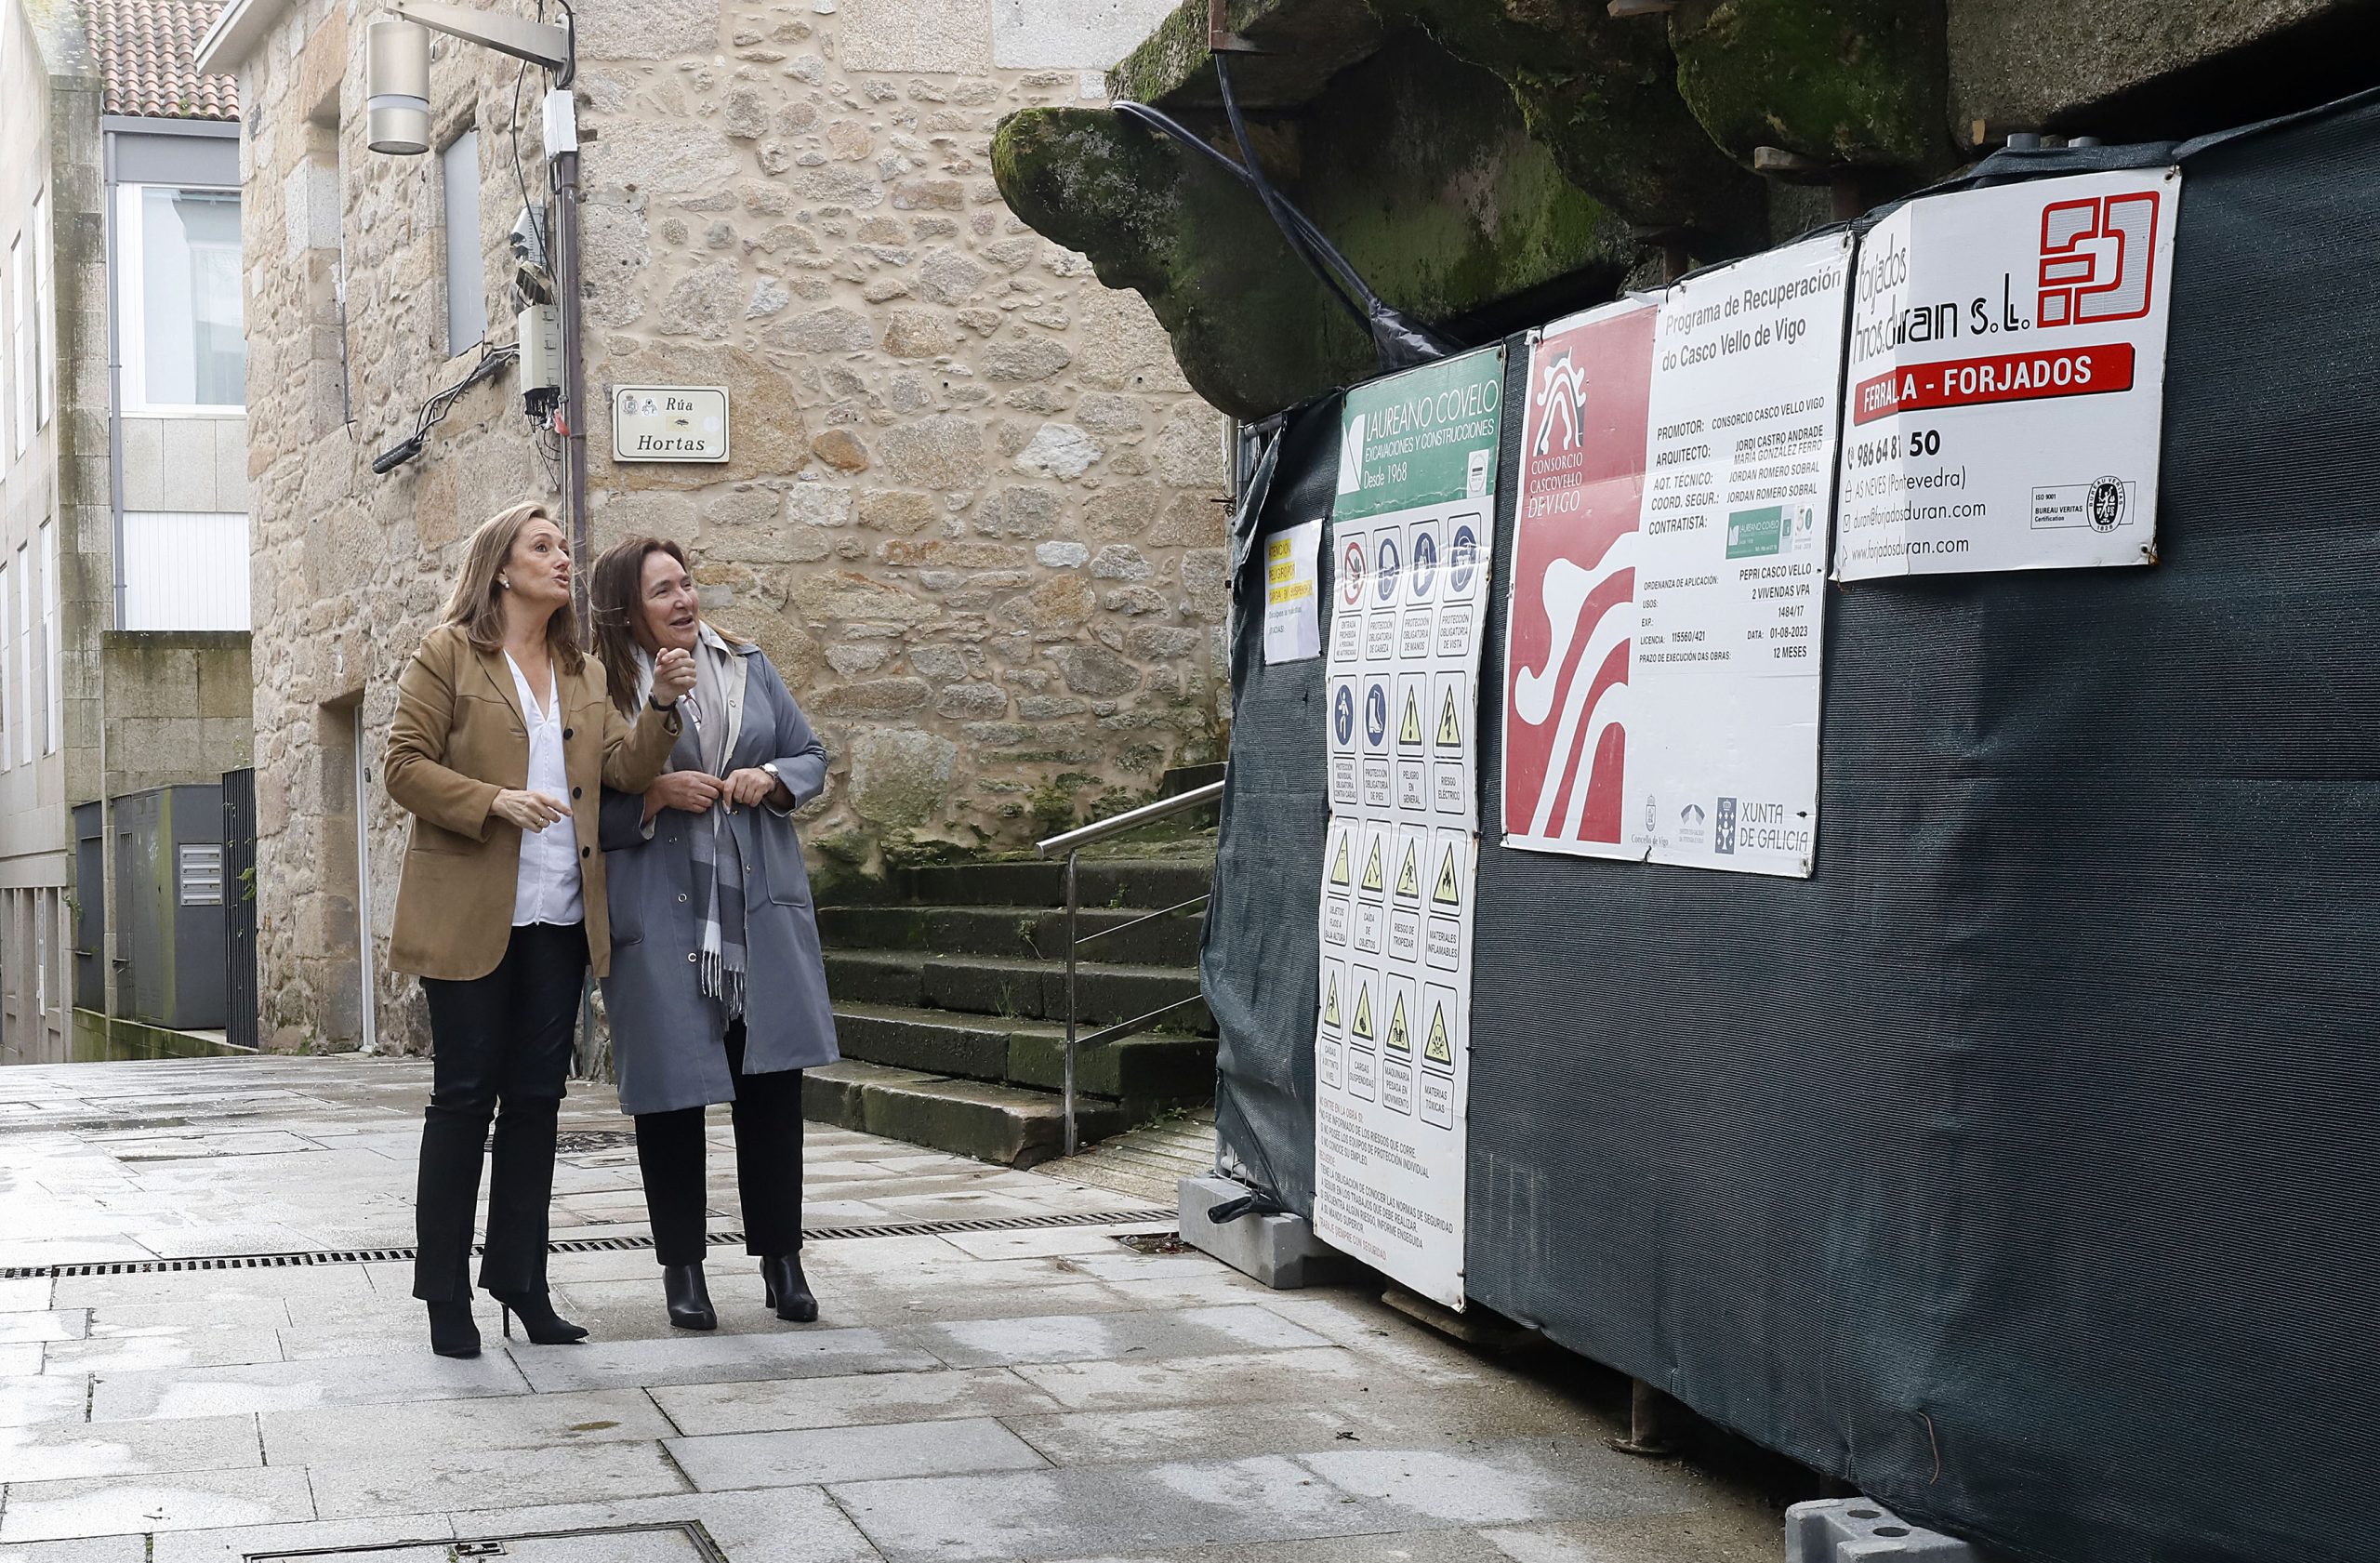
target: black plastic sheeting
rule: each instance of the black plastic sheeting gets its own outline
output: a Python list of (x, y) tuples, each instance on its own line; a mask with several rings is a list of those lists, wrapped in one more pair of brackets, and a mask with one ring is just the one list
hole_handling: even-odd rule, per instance
[[(2320, 1562), (2380, 1558), (2380, 1273), (2374, 1216), (2380, 1135), (2380, 107), (2369, 98), (2207, 144), (1994, 158), (1986, 177), (2183, 161), (2156, 567), (1871, 582), (1829, 590), (1818, 875), (1807, 882), (1540, 855), (1499, 845), (1501, 646), (1519, 419), (1508, 417), (1487, 695), (1469, 1126), (1469, 1294), (1929, 1525), (2021, 1556), (2069, 1563)], [(1226, 1163), (1310, 1211), (1316, 894), (1326, 818), (1322, 663), (1263, 666), (1261, 567), (1240, 573), (1234, 750), (1204, 975), (1224, 1037), (1219, 1102)], [(1293, 417), (1255, 533), (1326, 513), (1336, 454), (1336, 401)], [(1507, 407), (1524, 404), (1526, 346), (1515, 338)]]

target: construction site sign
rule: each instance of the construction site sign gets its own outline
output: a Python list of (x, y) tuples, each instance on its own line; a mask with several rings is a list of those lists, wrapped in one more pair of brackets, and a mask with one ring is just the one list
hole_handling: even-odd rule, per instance
[(1511, 847), (1806, 878), (1814, 865), (1826, 536), (1833, 497), (1843, 332), (1853, 241), (1832, 234), (1698, 274), (1649, 300), (1632, 300), (1547, 327), (1533, 351), (1507, 640), (1504, 828)]
[(1467, 1060), (1472, 890), (1475, 877), (1477, 800), (1476, 703), (1494, 525), (1504, 357), (1500, 346), (1378, 380), (1348, 393), (1329, 550), (1335, 568), (1325, 688), (1332, 844), (1321, 897), (1322, 968), (1316, 1034), (1317, 1122), (1316, 1232), (1436, 1301), (1461, 1307), (1464, 1129), (1461, 1106)]
[(1844, 581), (1909, 575), (2149, 563), (2156, 559), (2155, 525), (2172, 270), (2182, 181), (2178, 167), (2050, 179), (1912, 200), (1878, 224), (1861, 240), (1849, 330), (1847, 421), (1841, 452), (1842, 504), (1834, 573)]

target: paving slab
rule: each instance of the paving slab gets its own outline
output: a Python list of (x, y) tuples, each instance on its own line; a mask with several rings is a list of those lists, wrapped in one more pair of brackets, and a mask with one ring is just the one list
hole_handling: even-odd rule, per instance
[(654, 1387), (651, 1397), (684, 1435), (710, 1435), (902, 1423), (974, 1416), (1027, 1416), (1059, 1411), (1060, 1402), (1007, 1368), (919, 1371), (787, 1382), (767, 1381)]
[(149, 1538), (141, 1534), (98, 1538), (86, 1538), (65, 1541), (21, 1543), (0, 1543), (0, 1563), (145, 1563), (149, 1556)]
[(974, 1418), (675, 1438), (666, 1444), (670, 1454), (697, 1489), (717, 1490), (867, 1480), (911, 1476), (1038, 1469), (1048, 1464), (1034, 1449), (996, 1420)]
[(89, 1397), (89, 1380), (80, 1375), (61, 1374), (0, 1376), (0, 1427), (86, 1419)]
[(881, 1556), (823, 1490), (813, 1487), (787, 1487), (762, 1491), (692, 1492), (676, 1496), (590, 1504), (549, 1506), (460, 1513), (453, 1517), (457, 1535), (489, 1535), (658, 1521), (699, 1521), (732, 1563), (881, 1563)]
[(46, 1481), (258, 1466), (264, 1464), (253, 1418), (245, 1415), (165, 1421), (103, 1423), (67, 1422), (0, 1428), (0, 1470), (11, 1481)]
[(782, 1378), (829, 1377), (860, 1372), (894, 1372), (942, 1366), (932, 1354), (869, 1329), (817, 1329), (768, 1335), (685, 1334), (674, 1338), (549, 1347), (515, 1347), (513, 1354), (529, 1384), (540, 1392)]
[(52, 1309), (42, 1311), (0, 1312), (0, 1344), (34, 1344), (80, 1339), (87, 1332), (89, 1315), (86, 1309)]
[(1350, 1394), (1375, 1383), (1407, 1383), (1342, 1348), (1328, 1346), (1265, 1353), (1184, 1358), (1162, 1361), (1131, 1360), (1016, 1365), (1017, 1376), (1070, 1410), (1111, 1410), (1218, 1403), (1241, 1404)]
[(443, 1513), (400, 1517), (235, 1527), (156, 1535), (152, 1563), (242, 1563), (250, 1556), (271, 1556), (344, 1547), (360, 1548), (388, 1546), (410, 1541), (434, 1541), (456, 1534), (453, 1519)]
[(1127, 1466), (1074, 1467), (1006, 1475), (900, 1479), (830, 1487), (831, 1495), (891, 1563), (957, 1563), (960, 1560), (1051, 1559), (1324, 1536), (1391, 1533), (1409, 1529), (1391, 1506), (1341, 1491), (1288, 1457), (1268, 1456)]
[(1123, 1463), (1197, 1456), (1224, 1449), (1251, 1454), (1377, 1446), (1415, 1448), (1578, 1433), (1579, 1410), (1547, 1397), (1525, 1395), (1455, 1395), (1391, 1386), (1380, 1393), (1348, 1393), (1341, 1399), (1316, 1403), (1304, 1399), (1236, 1400), (1219, 1404), (1007, 1417), (1007, 1425), (1055, 1464)]
[(1510, 1563), (1772, 1563), (1783, 1555), (1782, 1523), (1773, 1516), (1730, 1508), (1725, 1512), (1562, 1522), (1528, 1527), (1489, 1529), (1481, 1534)]
[(530, 1384), (500, 1351), (473, 1359), (449, 1359), (421, 1349), (408, 1354), (206, 1369), (153, 1371), (111, 1374), (96, 1380), (91, 1404), (95, 1419), (172, 1418), (305, 1409), (315, 1406), (353, 1406), (524, 1393)]
[(367, 1462), (308, 1463), (320, 1517), (332, 1519), (503, 1507), (530, 1495), (558, 1503), (590, 1502), (683, 1492), (688, 1484), (658, 1443), (646, 1441), (456, 1451), (396, 1445)]
[(425, 1450), (450, 1453), (522, 1449), (562, 1448), (618, 1441), (654, 1441), (679, 1434), (681, 1426), (664, 1415), (641, 1389), (453, 1399), (381, 1405), (362, 1416), (347, 1406), (270, 1411), (258, 1415), (251, 1438), (260, 1441), (267, 1462), (274, 1465), (365, 1462), (391, 1450)]
[(1462, 1530), (1266, 1542), (1248, 1544), (1112, 1554), (1094, 1558), (1064, 1559), (1059, 1563), (1512, 1563), (1508, 1556), (1478, 1532)]
[(5, 1505), (0, 1507), (0, 1542), (37, 1541), (140, 1530), (152, 1533), (311, 1518), (316, 1514), (306, 1471), (292, 1469), (254, 1469), (10, 1483), (5, 1490)]
[(915, 1338), (952, 1367), (1149, 1358), (1205, 1356), (1235, 1351), (1276, 1351), (1325, 1345), (1327, 1341), (1262, 1308), (1253, 1305), (1108, 1316), (1078, 1315), (964, 1321), (919, 1326)]
[(51, 1307), (50, 1297), (54, 1282), (47, 1278), (34, 1278), (0, 1280), (0, 1314), (46, 1311)]
[(251, 1365), (285, 1359), (276, 1331), (248, 1327), (198, 1328), (152, 1325), (143, 1328), (49, 1344), (39, 1365), (46, 1372), (125, 1373), (149, 1370)]

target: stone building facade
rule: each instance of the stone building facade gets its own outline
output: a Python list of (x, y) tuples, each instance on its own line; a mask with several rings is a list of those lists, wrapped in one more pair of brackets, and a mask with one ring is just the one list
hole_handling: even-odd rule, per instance
[[(991, 181), (988, 140), (1006, 113), (1104, 95), (1104, 73), (1167, 7), (1139, 0), (581, 0), (574, 90), (582, 146), (592, 544), (649, 531), (687, 543), (715, 621), (768, 650), (831, 750), (831, 782), (805, 826), (820, 874), (871, 873), (906, 858), (1007, 849), (1152, 788), (1167, 767), (1222, 758), (1225, 420), (1189, 392), (1146, 306), (1014, 219)], [(244, 101), (255, 562), (259, 923), (265, 1035), (277, 1046), (416, 1046), (425, 1032), (416, 987), (383, 965), (405, 827), (375, 777), (402, 664), (432, 622), (472, 526), (521, 496), (558, 500), (557, 452), (525, 419), (510, 373), (465, 394), (416, 459), (382, 477), (369, 466), (482, 351), (468, 325), (483, 314), (490, 343), (513, 338), (507, 237), (527, 191), (544, 193), (536, 73), (448, 38), (432, 48), (432, 155), (403, 160), (365, 150), (364, 39), (375, 8), (340, 0), (237, 0), (203, 46), (210, 67), (238, 71)], [(732, 397), (733, 459), (724, 466), (614, 464), (609, 458), (612, 385), (726, 386)], [(475, 179), (477, 270), (449, 262), (449, 215), (469, 221), (461, 179)]]

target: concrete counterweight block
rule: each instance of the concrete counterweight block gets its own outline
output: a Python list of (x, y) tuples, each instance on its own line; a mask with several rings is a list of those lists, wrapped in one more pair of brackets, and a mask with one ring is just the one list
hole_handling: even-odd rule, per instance
[(1789, 1507), (1786, 1517), (1786, 1563), (1990, 1563), (1985, 1555), (1967, 1543), (1907, 1523), (1877, 1503), (1862, 1498), (1800, 1503)]
[(1292, 1214), (1246, 1214), (1221, 1225), (1207, 1219), (1210, 1210), (1250, 1194), (1250, 1188), (1226, 1176), (1211, 1175), (1179, 1181), (1181, 1239), (1276, 1290), (1294, 1290), (1343, 1275), (1350, 1261), (1314, 1235), (1305, 1219)]

